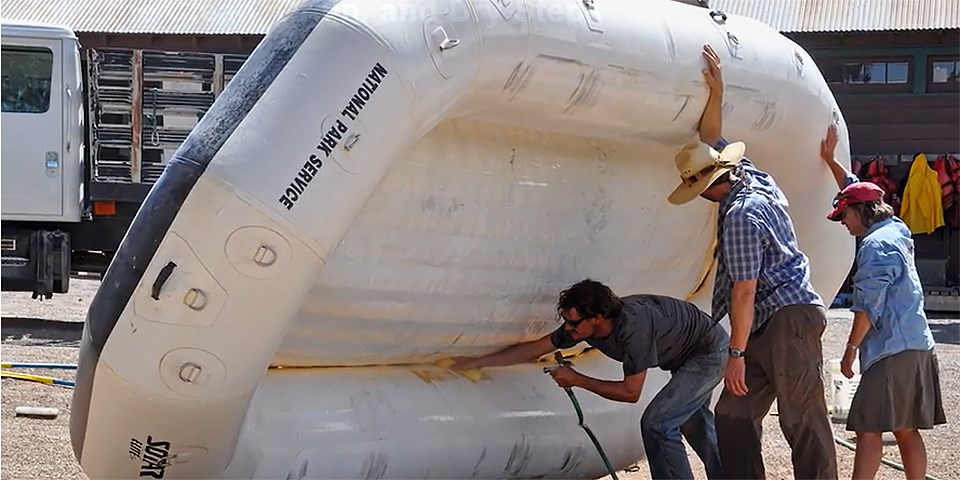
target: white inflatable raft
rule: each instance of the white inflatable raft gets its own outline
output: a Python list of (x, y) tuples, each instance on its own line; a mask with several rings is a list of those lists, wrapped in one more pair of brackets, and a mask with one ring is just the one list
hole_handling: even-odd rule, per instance
[[(665, 199), (679, 181), (672, 156), (693, 137), (706, 97), (700, 48), (709, 41), (721, 52), (726, 82), (725, 135), (747, 143), (748, 156), (776, 177), (788, 195), (801, 246), (811, 259), (814, 285), (827, 300), (838, 290), (850, 265), (854, 246), (846, 232), (824, 219), (836, 187), (816, 152), (828, 121), (840, 122), (843, 156), (847, 130), (819, 69), (802, 48), (757, 22), (671, 1), (599, 0), (403, 0), (387, 3), (358, 0), (311, 0), (276, 25), (181, 147), (141, 209), (91, 306), (83, 340), (71, 429), (76, 456), (90, 478), (585, 478), (605, 475), (604, 465), (578, 423), (568, 398), (537, 365), (487, 370), (477, 384), (430, 364), (444, 357), (485, 353), (556, 329), (555, 301), (559, 289), (588, 276), (603, 281), (621, 295), (644, 292), (686, 297), (701, 283), (715, 229), (715, 207), (704, 200), (674, 208)], [(578, 391), (588, 422), (618, 469), (643, 458), (637, 418), (668, 374), (650, 375), (640, 405), (620, 404)], [(601, 378), (621, 379), (621, 365), (592, 352), (575, 360), (578, 369)], [(712, 281), (691, 298), (707, 310)]]

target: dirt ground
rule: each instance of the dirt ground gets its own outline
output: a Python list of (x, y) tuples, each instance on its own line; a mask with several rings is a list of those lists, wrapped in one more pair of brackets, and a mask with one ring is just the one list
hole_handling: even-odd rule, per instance
[[(71, 389), (3, 378), (0, 406), (2, 460), (0, 466), (2, 479), (86, 479), (74, 458), (69, 436), (69, 409), (72, 393)], [(70, 293), (44, 302), (32, 300), (28, 294), (4, 293), (0, 297), (2, 340), (0, 355), (4, 362), (42, 362), (75, 363), (85, 312), (99, 283), (91, 280), (73, 280)], [(949, 424), (924, 433), (928, 454), (928, 473), (940, 479), (960, 479), (960, 463), (956, 459), (956, 446), (960, 444), (960, 320), (948, 318), (930, 320), (936, 338), (944, 402)], [(776, 416), (770, 415), (764, 421), (764, 452), (768, 479), (793, 479), (789, 448), (780, 430)], [(825, 359), (840, 358), (852, 318), (845, 310), (831, 310), (824, 340)], [(55, 420), (45, 420), (15, 417), (14, 409), (21, 405), (55, 407), (61, 411)], [(841, 478), (850, 478), (854, 455), (844, 447), (836, 446)], [(617, 474), (622, 480), (637, 480), (650, 477), (644, 461), (629, 472)], [(902, 479), (903, 473), (882, 465), (877, 478), (884, 479)], [(24, 371), (73, 380), (71, 371)], [(894, 444), (885, 447), (885, 457), (900, 462), (900, 456)], [(853, 440), (841, 424), (834, 424), (834, 431), (841, 439)], [(691, 459), (697, 478), (706, 478), (694, 455)]]

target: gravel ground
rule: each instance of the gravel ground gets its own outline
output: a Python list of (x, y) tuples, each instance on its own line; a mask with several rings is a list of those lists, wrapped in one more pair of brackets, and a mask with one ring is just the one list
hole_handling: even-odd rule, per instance
[[(72, 278), (70, 282), (69, 293), (60, 295), (55, 295), (52, 299), (43, 301), (32, 299), (30, 293), (14, 292), (3, 292), (0, 296), (0, 311), (4, 320), (8, 318), (25, 318), (42, 319), (72, 322), (84, 322), (89, 304), (93, 299), (99, 284), (99, 280), (89, 280)], [(6, 330), (4, 326), (4, 338)]]
[[(86, 479), (74, 458), (69, 437), (69, 407), (72, 391), (65, 388), (7, 379), (3, 379), (0, 414), (2, 422), (2, 480), (42, 478), (59, 479)], [(0, 302), (2, 313), (2, 361), (75, 363), (81, 328), (77, 323), (82, 321), (99, 282), (88, 280), (74, 280), (71, 284), (71, 292), (43, 302), (32, 300), (29, 294), (3, 293)], [(960, 463), (956, 459), (956, 445), (960, 445), (960, 320), (947, 318), (930, 321), (938, 343), (937, 348), (941, 371), (941, 384), (949, 423), (924, 433), (928, 454), (928, 473), (942, 479), (960, 479)], [(775, 416), (768, 416), (764, 422), (764, 452), (768, 479), (793, 478), (789, 448), (781, 432)], [(824, 341), (825, 359), (839, 358), (842, 354), (852, 317), (847, 311), (831, 309)], [(60, 414), (54, 421), (15, 417), (14, 410), (19, 404), (60, 408)], [(852, 451), (837, 446), (840, 478), (851, 478), (854, 455)], [(628, 473), (621, 473), (619, 477), (626, 480), (649, 478), (646, 462), (642, 462)], [(903, 473), (881, 465), (877, 479), (902, 479)], [(894, 444), (885, 447), (885, 457), (898, 462), (901, 458)], [(27, 372), (73, 380), (72, 372)], [(854, 437), (845, 431), (843, 424), (835, 424), (834, 431), (841, 438), (850, 440)], [(693, 456), (696, 478), (705, 478), (698, 460)]]

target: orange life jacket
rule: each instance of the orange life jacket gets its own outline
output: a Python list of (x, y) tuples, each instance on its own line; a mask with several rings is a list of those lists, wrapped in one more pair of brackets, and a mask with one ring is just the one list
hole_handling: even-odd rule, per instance
[(951, 155), (940, 155), (934, 162), (933, 168), (937, 173), (941, 187), (944, 216), (945, 223), (952, 228), (956, 228), (960, 227), (960, 163), (956, 158)]

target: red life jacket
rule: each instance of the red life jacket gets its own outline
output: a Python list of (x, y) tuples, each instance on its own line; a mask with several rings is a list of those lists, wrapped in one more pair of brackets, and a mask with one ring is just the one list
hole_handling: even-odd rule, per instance
[(858, 177), (863, 181), (874, 183), (883, 189), (885, 193), (884, 197), (884, 201), (893, 207), (894, 211), (898, 213), (900, 208), (900, 199), (898, 195), (898, 188), (895, 182), (890, 179), (888, 170), (879, 155), (872, 158), (861, 167)]
[(937, 172), (939, 181), (941, 186), (944, 217), (945, 224), (952, 228), (956, 228), (960, 227), (960, 162), (954, 157), (950, 155), (940, 155), (934, 162), (933, 169)]

